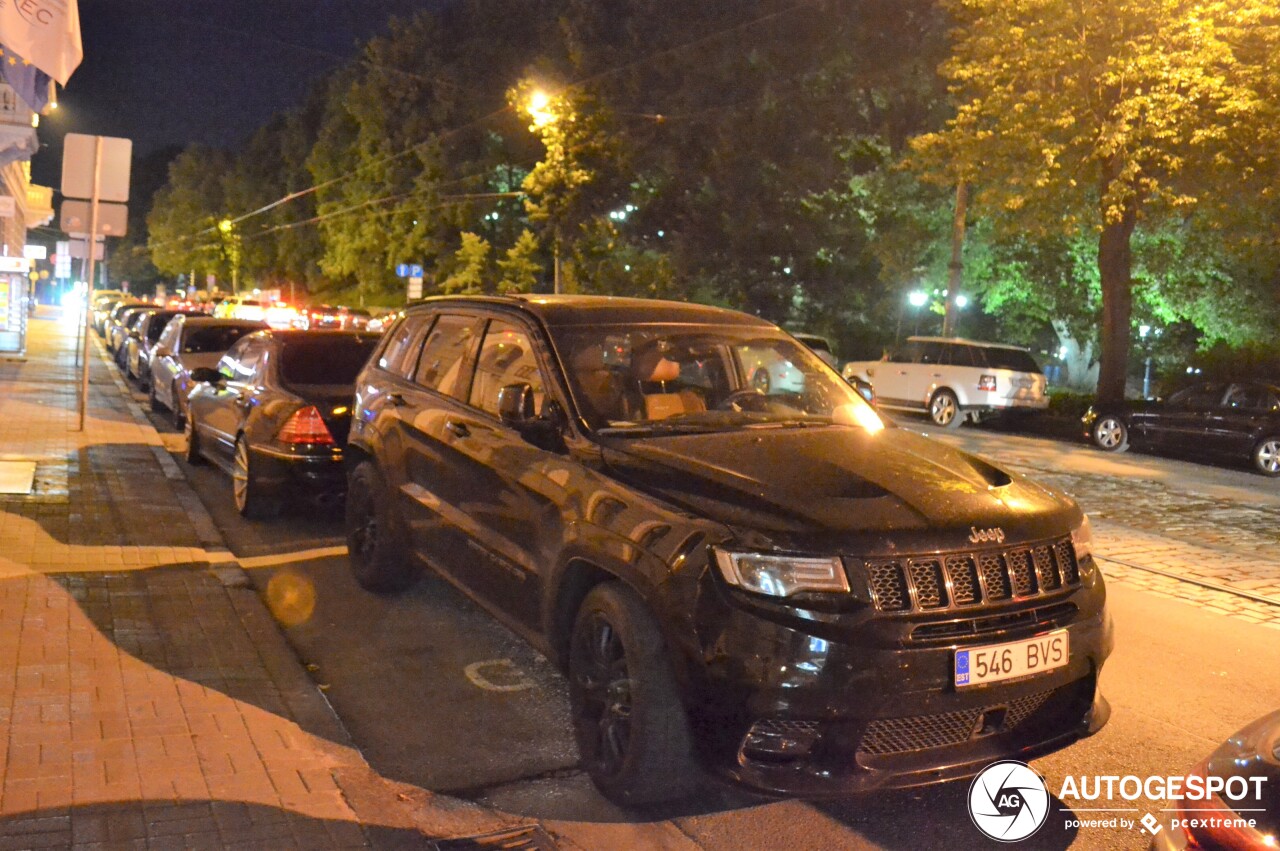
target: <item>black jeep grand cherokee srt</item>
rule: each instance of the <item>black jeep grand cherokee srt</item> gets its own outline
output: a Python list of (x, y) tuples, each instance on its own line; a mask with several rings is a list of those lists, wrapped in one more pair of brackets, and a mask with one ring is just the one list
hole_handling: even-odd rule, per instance
[(1096, 685), (1112, 642), (1102, 577), (1093, 559), (1088, 521), (1068, 496), (888, 424), (833, 370), (776, 326), (744, 314), (691, 304), (581, 296), (435, 298), (415, 305), (390, 331), (357, 382), (348, 457), (347, 535), (353, 573), (365, 588), (386, 593), (407, 587), (425, 562), (565, 667), (580, 754), (596, 785), (613, 800), (636, 805), (692, 792), (700, 765), (758, 790), (811, 797), (924, 784), (972, 775), (994, 759), (1033, 758), (1100, 729), (1110, 712)]

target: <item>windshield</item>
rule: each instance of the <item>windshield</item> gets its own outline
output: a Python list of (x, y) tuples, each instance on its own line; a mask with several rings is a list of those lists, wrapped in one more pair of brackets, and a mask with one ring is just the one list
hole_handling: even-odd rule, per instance
[(182, 342), (182, 353), (202, 354), (225, 352), (244, 335), (267, 328), (264, 323), (253, 322), (241, 324), (219, 324), (187, 329)]
[(592, 428), (625, 435), (660, 432), (721, 431), (775, 426), (852, 425), (879, 431), (885, 424), (866, 401), (808, 348), (777, 331), (722, 325), (632, 325), (552, 328), (552, 334), (567, 370), (574, 397), (582, 414)]
[(281, 377), (287, 385), (353, 385), (358, 374), (379, 342), (377, 337), (368, 338), (351, 336), (332, 339), (319, 339), (291, 341), (281, 349)]

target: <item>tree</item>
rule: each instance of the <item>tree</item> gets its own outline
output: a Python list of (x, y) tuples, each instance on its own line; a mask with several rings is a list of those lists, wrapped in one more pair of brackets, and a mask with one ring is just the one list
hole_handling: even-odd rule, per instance
[(147, 215), (148, 243), (155, 267), (162, 272), (173, 275), (188, 273), (197, 269), (211, 271), (220, 277), (229, 278), (229, 268), (221, 254), (217, 223), (225, 214), (223, 178), (230, 166), (230, 157), (224, 152), (193, 144), (174, 159), (169, 168), (169, 182), (155, 194), (151, 212)]
[(1140, 228), (1191, 216), (1214, 218), (1224, 199), (1270, 194), (1277, 135), (1275, 79), (1269, 67), (1280, 37), (1275, 17), (1260, 0), (1040, 0), (1019, 4), (1003, 0), (945, 0), (957, 23), (951, 58), (944, 66), (958, 110), (944, 130), (917, 138), (915, 164), (940, 183), (970, 182), (975, 188), (974, 205), (1032, 236), (1093, 230), (1102, 297), (1100, 398), (1111, 400), (1124, 397), (1133, 302), (1134, 234)]
[(497, 287), (499, 293), (531, 292), (536, 285), (543, 270), (542, 265), (536, 259), (539, 249), (538, 243), (532, 232), (525, 228), (503, 258), (498, 260), (496, 264), (501, 275)]
[(461, 235), (461, 245), (454, 255), (453, 271), (439, 284), (440, 292), (447, 294), (477, 294), (484, 291), (490, 278), (489, 264), (490, 244), (478, 235), (464, 231)]

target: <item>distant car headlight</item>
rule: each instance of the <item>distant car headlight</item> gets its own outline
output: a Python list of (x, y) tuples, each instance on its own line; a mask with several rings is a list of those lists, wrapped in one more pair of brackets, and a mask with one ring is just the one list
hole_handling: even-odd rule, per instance
[(1086, 558), (1092, 559), (1093, 553), (1093, 535), (1089, 518), (1085, 514), (1080, 524), (1070, 533), (1077, 563), (1083, 567)]
[(804, 591), (825, 592), (849, 592), (850, 588), (840, 557), (806, 557), (733, 552), (714, 548), (715, 558), (721, 574), (728, 583), (752, 592), (775, 597), (787, 597)]

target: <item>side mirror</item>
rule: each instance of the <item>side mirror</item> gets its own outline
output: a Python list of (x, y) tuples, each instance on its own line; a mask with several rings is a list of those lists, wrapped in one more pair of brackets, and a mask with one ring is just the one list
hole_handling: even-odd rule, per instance
[(508, 426), (519, 428), (535, 418), (534, 403), (532, 388), (527, 383), (514, 383), (502, 387), (499, 392), (498, 399), (498, 411), (501, 421)]
[(172, 355), (171, 350), (165, 346), (157, 346), (153, 351), (155, 357), (160, 358), (168, 357)]
[(223, 375), (218, 370), (208, 367), (199, 367), (191, 371), (191, 379), (197, 383), (220, 384), (225, 380)]
[(141, 335), (139, 331), (135, 330), (131, 330), (129, 333), (130, 338), (136, 341), (141, 341)]
[(501, 387), (498, 398), (499, 417), (503, 423), (517, 430), (526, 441), (544, 450), (558, 452), (564, 449), (563, 434), (566, 422), (564, 411), (554, 400), (546, 400), (541, 416), (535, 416), (533, 390), (528, 384), (518, 383)]

